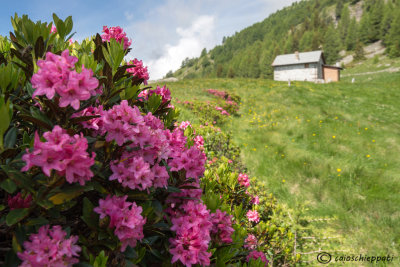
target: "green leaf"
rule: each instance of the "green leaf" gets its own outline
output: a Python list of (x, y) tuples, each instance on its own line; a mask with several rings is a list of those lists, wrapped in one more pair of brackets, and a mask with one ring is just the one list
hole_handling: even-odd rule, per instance
[(21, 209), (15, 209), (10, 211), (6, 217), (6, 222), (8, 226), (11, 226), (23, 219), (23, 218), (29, 214), (29, 209), (25, 208)]
[(4, 165), (0, 165), (0, 168), (3, 169), (4, 172), (6, 172), (7, 176), (15, 182), (18, 186), (23, 188), (33, 193), (34, 191), (33, 187), (32, 186), (32, 180), (25, 175), (26, 174), (21, 173), (21, 171), (18, 171), (8, 166)]
[(52, 204), (58, 205), (62, 204), (75, 198), (83, 193), (84, 188), (83, 187), (79, 189), (75, 189), (74, 191), (65, 192), (61, 192), (54, 195), (49, 198), (50, 201), (54, 203)]
[(99, 254), (95, 259), (93, 263), (93, 267), (105, 267), (107, 266), (108, 256), (105, 256), (105, 252), (102, 250)]
[(42, 121), (46, 123), (51, 126), (53, 126), (53, 124), (51, 120), (41, 111), (37, 108), (31, 107), (30, 110), (32, 117), (33, 117)]
[(66, 18), (65, 23), (65, 35), (67, 35), (72, 31), (73, 27), (73, 25), (72, 16), (70, 16)]
[(150, 96), (147, 103), (148, 110), (153, 113), (157, 110), (160, 105), (162, 101), (162, 97), (160, 95), (154, 94)]
[(7, 133), (4, 138), (4, 147), (7, 148), (13, 148), (16, 142), (17, 136), (17, 130), (14, 126), (7, 131)]
[(167, 192), (170, 192), (175, 193), (173, 192), (178, 193), (182, 191), (178, 188), (170, 186), (167, 187)]
[(138, 252), (138, 256), (137, 259), (134, 260), (135, 265), (136, 264), (140, 262), (141, 262), (141, 261), (144, 257), (146, 253), (146, 248), (142, 247), (141, 247)]
[(2, 188), (10, 194), (14, 193), (16, 191), (17, 187), (15, 183), (10, 179), (7, 179), (5, 180), (0, 183), (0, 187)]
[(99, 220), (99, 216), (95, 213), (93, 212), (94, 206), (90, 201), (89, 199), (85, 197), (83, 200), (83, 216), (81, 217), (82, 219), (89, 227), (96, 228), (98, 227)]
[(32, 226), (37, 225), (41, 226), (42, 225), (48, 224), (49, 222), (46, 218), (42, 217), (38, 217), (38, 218), (29, 219), (26, 224), (28, 226)]

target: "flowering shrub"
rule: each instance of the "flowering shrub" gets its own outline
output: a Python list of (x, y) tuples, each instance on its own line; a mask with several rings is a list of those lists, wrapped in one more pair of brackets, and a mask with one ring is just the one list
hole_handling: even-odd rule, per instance
[(78, 236), (72, 236), (67, 239), (65, 238), (67, 234), (59, 225), (53, 226), (51, 230), (47, 224), (47, 226), (43, 226), (38, 230), (38, 234), (32, 234), (29, 241), (24, 242), (24, 253), (18, 253), (19, 258), (24, 262), (19, 266), (71, 266), (75, 263), (79, 262), (78, 258), (81, 248), (75, 244), (78, 240)]
[[(9, 39), (0, 38), (0, 70), (8, 79), (0, 79), (0, 182), (0, 242), (7, 252), (5, 256), (0, 255), (0, 262), (8, 266), (71, 266), (77, 263), (82, 266), (159, 266), (165, 264), (185, 265), (224, 266), (228, 263), (257, 265), (268, 263), (265, 254), (276, 255), (275, 262), (295, 262), (290, 253), (291, 231), (285, 226), (276, 231), (274, 215), (279, 210), (273, 197), (257, 191), (257, 183), (249, 180), (245, 173), (238, 175), (229, 165), (236, 169), (240, 166), (234, 146), (225, 140), (226, 134), (216, 138), (217, 128), (211, 127), (196, 130), (189, 122), (175, 123), (178, 113), (171, 104), (171, 93), (167, 87), (142, 87), (149, 78), (147, 68), (137, 59), (128, 63), (123, 60), (132, 43), (120, 27), (103, 27), (103, 34), (70, 45), (72, 22), (70, 16), (63, 21), (53, 14), (56, 31), (51, 24), (31, 21), (27, 16), (12, 18), (14, 30)], [(212, 154), (232, 158), (220, 166), (215, 159), (211, 164), (205, 164)], [(208, 107), (219, 119), (223, 116), (210, 103)], [(286, 242), (267, 242), (279, 238)], [(249, 239), (250, 235), (257, 236), (256, 242)], [(218, 151), (223, 142), (227, 146)], [(211, 134), (202, 137), (202, 132)]]
[(181, 103), (195, 114), (198, 118), (200, 122), (201, 123), (205, 125), (221, 125), (225, 123), (230, 114), (226, 112), (223, 108), (216, 106), (215, 103), (210, 102), (206, 102), (194, 100), (195, 101), (189, 101), (179, 102)]
[(219, 98), (218, 102), (219, 106), (217, 106), (218, 110), (220, 110), (223, 115), (227, 115), (229, 116), (230, 114), (235, 115), (239, 110), (240, 97), (231, 93), (229, 93), (225, 91), (221, 91), (214, 89), (208, 89), (207, 92)]

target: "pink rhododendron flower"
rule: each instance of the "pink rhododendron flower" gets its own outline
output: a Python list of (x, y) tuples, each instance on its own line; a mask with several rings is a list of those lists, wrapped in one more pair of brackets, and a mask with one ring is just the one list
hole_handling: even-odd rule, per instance
[(135, 189), (144, 190), (153, 186), (154, 177), (154, 173), (151, 171), (150, 166), (142, 157), (132, 157), (120, 161), (116, 160), (110, 167), (113, 172), (109, 179), (112, 180), (118, 180), (124, 187), (128, 187), (131, 189)]
[[(162, 103), (166, 103), (167, 101), (171, 101), (171, 94), (169, 89), (165, 86), (161, 87), (157, 86), (158, 87), (154, 90), (149, 90), (151, 89), (145, 90), (139, 93), (138, 97), (145, 99), (143, 100), (148, 100), (149, 97), (154, 94), (160, 95), (162, 98)], [(170, 104), (166, 107), (171, 108), (173, 108), (174, 107)], [(141, 101), (143, 101), (142, 99)]]
[(96, 89), (99, 83), (97, 79), (93, 77), (93, 73), (91, 69), (85, 69), (83, 66), (81, 73), (77, 73), (73, 68), (78, 59), (73, 56), (69, 56), (69, 50), (67, 49), (59, 56), (47, 51), (45, 60), (39, 60), (37, 64), (39, 68), (38, 72), (33, 75), (31, 80), (32, 86), (35, 90), (32, 96), (33, 98), (37, 96), (44, 95), (49, 99), (53, 99), (56, 94), (60, 96), (59, 105), (61, 108), (70, 105), (76, 110), (80, 108), (80, 101), (87, 100), (98, 93)]
[(211, 253), (207, 252), (210, 239), (210, 232), (213, 224), (210, 221), (210, 215), (205, 205), (194, 201), (187, 201), (186, 203), (180, 206), (180, 209), (176, 215), (171, 219), (172, 225), (171, 230), (176, 232), (175, 238), (170, 238), (170, 253), (173, 255), (172, 262), (173, 263), (179, 260), (186, 266), (191, 266), (195, 264), (209, 266)]
[(258, 205), (260, 203), (258, 195), (254, 196), (252, 199), (252, 203), (256, 205)]
[(255, 209), (254, 211), (250, 210), (249, 210), (246, 215), (249, 221), (252, 222), (258, 223), (260, 220), (260, 218), (258, 213)]
[(106, 199), (99, 199), (99, 206), (94, 209), (96, 213), (100, 214), (100, 220), (108, 216), (110, 217), (110, 221), (109, 225), (110, 229), (115, 227), (114, 234), (118, 237), (122, 244), (121, 247), (121, 252), (125, 251), (128, 245), (132, 248), (136, 246), (138, 240), (140, 240), (144, 237), (143, 232), (143, 227), (146, 222), (146, 219), (142, 217), (142, 206), (137, 206), (135, 202), (126, 202), (127, 196), (120, 197), (107, 195)]
[(102, 117), (104, 114), (103, 105), (98, 105), (100, 106), (96, 107), (91, 106), (77, 113), (75, 113), (70, 117), (73, 118), (78, 117), (95, 116), (99, 116), (98, 118), (94, 118), (86, 121), (81, 122), (82, 126), (85, 128), (95, 130), (93, 131), (94, 135), (100, 134), (101, 135), (105, 134), (105, 131), (103, 125), (103, 121)]
[(171, 171), (178, 171), (182, 169), (186, 170), (186, 177), (193, 178), (197, 179), (203, 175), (204, 171), (205, 157), (203, 152), (193, 145), (191, 148), (187, 149), (178, 154), (175, 154), (173, 159), (169, 161), (171, 167)]
[(59, 175), (64, 176), (69, 183), (78, 182), (82, 185), (84, 185), (86, 181), (90, 180), (93, 174), (90, 168), (94, 163), (95, 153), (93, 152), (91, 158), (87, 150), (88, 146), (87, 139), (83, 137), (83, 134), (79, 135), (69, 136), (66, 131), (57, 125), (56, 125), (51, 132), (46, 132), (43, 136), (47, 141), (42, 143), (37, 133), (35, 133), (34, 147), (31, 153), (28, 148), (22, 158), (26, 163), (27, 165), (20, 170), (24, 171), (28, 171), (31, 167), (36, 166), (41, 167), (44, 174), (50, 177), (51, 173), (51, 170), (56, 170)]
[(50, 33), (56, 33), (57, 31), (57, 30), (56, 26), (52, 24), (50, 31)]
[(232, 215), (227, 215), (227, 213), (223, 212), (218, 209), (217, 209), (215, 213), (211, 214), (211, 222), (213, 226), (212, 225), (211, 233), (214, 237), (217, 243), (232, 243), (232, 239), (231, 236), (234, 231), (232, 227)]
[(251, 234), (250, 233), (246, 239), (245, 238), (245, 243), (244, 247), (250, 250), (255, 249), (257, 246), (258, 241), (255, 235)]
[(191, 125), (190, 121), (182, 121), (179, 126), (180, 129), (184, 130), (188, 127), (191, 126)]
[(23, 198), (20, 191), (15, 196), (11, 197), (12, 196), (8, 196), (7, 201), (8, 207), (9, 205), (10, 210), (24, 208), (29, 208), (32, 202), (32, 196), (29, 194)]
[(66, 240), (66, 232), (62, 230), (61, 226), (58, 225), (54, 226), (50, 229), (48, 224), (40, 228), (37, 234), (31, 234), (29, 238), (31, 240), (23, 242), (25, 250), (22, 252), (18, 252), (18, 257), (24, 262), (19, 266), (71, 266), (74, 264), (79, 262), (79, 253), (82, 249), (76, 244), (78, 240), (78, 236), (72, 236)]
[(143, 79), (143, 83), (146, 85), (148, 84), (147, 82), (149, 79), (149, 75), (147, 67), (144, 67), (143, 64), (142, 60), (139, 60), (135, 58), (135, 59), (130, 61), (128, 64), (131, 65), (135, 65), (135, 67), (129, 68), (128, 67), (127, 72), (132, 73), (132, 75), (138, 78), (139, 79)]
[(240, 173), (238, 177), (238, 183), (243, 186), (248, 187), (250, 186), (250, 181), (248, 175), (243, 173)]
[(129, 48), (132, 42), (133, 41), (129, 40), (122, 28), (118, 26), (108, 28), (107, 26), (103, 26), (103, 33), (101, 36), (103, 42), (110, 42), (111, 39), (115, 39), (116, 41), (120, 43), (123, 42), (124, 46), (124, 50), (125, 49)]
[(269, 262), (266, 258), (265, 254), (263, 252), (257, 251), (253, 250), (255, 251), (251, 251), (247, 257), (247, 261), (248, 263), (251, 259), (258, 260), (256, 259), (261, 259), (261, 261), (265, 263), (265, 266), (267, 266)]

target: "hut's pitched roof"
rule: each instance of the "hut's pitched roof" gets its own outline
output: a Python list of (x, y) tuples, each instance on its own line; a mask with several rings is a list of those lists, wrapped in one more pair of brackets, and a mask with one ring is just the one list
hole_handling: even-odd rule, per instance
[(272, 64), (272, 66), (292, 65), (297, 64), (313, 63), (318, 62), (323, 54), (324, 53), (320, 50), (316, 51), (298, 53), (298, 57), (297, 58), (296, 53), (291, 54), (279, 55), (277, 56)]

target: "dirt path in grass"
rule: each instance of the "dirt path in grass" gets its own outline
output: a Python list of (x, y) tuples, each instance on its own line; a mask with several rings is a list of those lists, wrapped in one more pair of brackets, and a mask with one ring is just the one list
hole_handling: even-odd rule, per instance
[(389, 68), (377, 71), (369, 72), (358, 73), (350, 74), (346, 74), (340, 76), (342, 77), (349, 77), (354, 76), (369, 75), (374, 74), (381, 73), (385, 72), (392, 73), (400, 71), (400, 67), (393, 67)]

